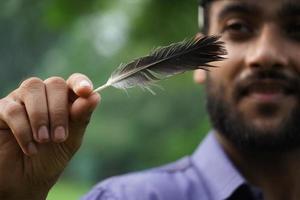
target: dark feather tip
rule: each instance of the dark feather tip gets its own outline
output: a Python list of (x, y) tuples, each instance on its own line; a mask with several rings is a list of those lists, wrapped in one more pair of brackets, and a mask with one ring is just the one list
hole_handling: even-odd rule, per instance
[(225, 43), (219, 39), (222, 37), (213, 35), (211, 36), (205, 36), (198, 39), (197, 42), (202, 43), (203, 48), (200, 50), (203, 50), (204, 51), (203, 56), (205, 53), (208, 57), (209, 62), (218, 61), (226, 59), (224, 56), (227, 55), (227, 52), (225, 48)]

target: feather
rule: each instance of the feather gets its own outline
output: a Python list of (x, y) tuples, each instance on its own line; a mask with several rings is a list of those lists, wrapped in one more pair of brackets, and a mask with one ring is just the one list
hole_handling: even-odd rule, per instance
[(110, 86), (121, 89), (131, 88), (135, 86), (139, 86), (144, 89), (148, 89), (152, 94), (153, 92), (149, 87), (158, 81), (178, 74), (197, 69), (202, 69), (206, 70), (210, 67), (212, 67), (209, 63), (215, 61), (223, 60), (226, 52), (223, 46), (223, 42), (219, 41), (219, 36), (206, 36), (199, 39), (193, 39), (187, 40), (164, 47), (159, 48), (155, 50), (147, 56), (136, 59), (126, 65), (122, 64), (113, 72), (107, 82), (103, 85), (94, 90), (94, 92), (98, 92)]

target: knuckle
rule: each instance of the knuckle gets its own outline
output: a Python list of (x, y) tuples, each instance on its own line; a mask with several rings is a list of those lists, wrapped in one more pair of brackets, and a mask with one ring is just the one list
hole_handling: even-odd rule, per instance
[(0, 115), (3, 115), (7, 106), (7, 104), (10, 102), (6, 99), (8, 98), (3, 98), (1, 99), (0, 100)]
[(51, 77), (47, 79), (43, 82), (47, 85), (51, 85), (64, 86), (66, 85), (66, 83), (64, 79), (60, 77)]
[(19, 113), (23, 113), (24, 111), (24, 107), (19, 104), (15, 102), (9, 102), (7, 103), (6, 103), (2, 109), (4, 116), (11, 118), (14, 116), (18, 115)]
[(30, 78), (26, 80), (21, 83), (20, 88), (27, 90), (31, 90), (40, 89), (44, 85), (42, 80), (36, 77), (31, 77), (33, 78)]
[(0, 107), (1, 107), (8, 103), (7, 97), (0, 99)]

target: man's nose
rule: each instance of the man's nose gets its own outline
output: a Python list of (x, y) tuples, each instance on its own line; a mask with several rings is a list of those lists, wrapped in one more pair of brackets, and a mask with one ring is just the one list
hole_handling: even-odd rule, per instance
[(254, 68), (281, 68), (285, 67), (288, 63), (288, 57), (286, 53), (288, 50), (284, 47), (286, 42), (285, 39), (274, 26), (269, 25), (262, 28), (261, 32), (257, 36), (255, 40), (249, 48), (246, 59), (246, 63), (249, 67)]

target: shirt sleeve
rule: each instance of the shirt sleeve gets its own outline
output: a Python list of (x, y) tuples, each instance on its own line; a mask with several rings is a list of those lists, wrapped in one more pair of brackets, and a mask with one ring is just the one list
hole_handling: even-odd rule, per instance
[[(167, 184), (163, 184), (164, 180), (160, 177), (158, 177), (156, 173), (154, 174), (150, 173), (145, 174), (141, 173), (142, 174), (133, 174), (111, 178), (100, 183), (95, 186), (88, 194), (84, 196), (81, 200), (139, 200), (144, 199), (142, 200), (163, 199), (173, 199), (171, 198), (164, 198), (168, 190), (166, 186), (170, 185), (169, 180)], [(164, 189), (162, 189), (162, 185), (164, 185)]]
[[(105, 181), (99, 183), (90, 190), (86, 195), (81, 198), (81, 200), (117, 200), (121, 199), (117, 196), (117, 193), (119, 197), (121, 195), (116, 192), (117, 191), (113, 192), (113, 191), (115, 187), (114, 184), (114, 178), (112, 178)], [(124, 200), (126, 200), (125, 198)]]
[(166, 167), (158, 168), (142, 172), (132, 173), (125, 175), (113, 177), (106, 180), (97, 184), (89, 193), (84, 196), (81, 200), (155, 200), (165, 199), (170, 200), (187, 200), (196, 191), (191, 191), (191, 188), (199, 188), (197, 185), (197, 177), (193, 169), (191, 169), (189, 163), (187, 159), (180, 161)]

